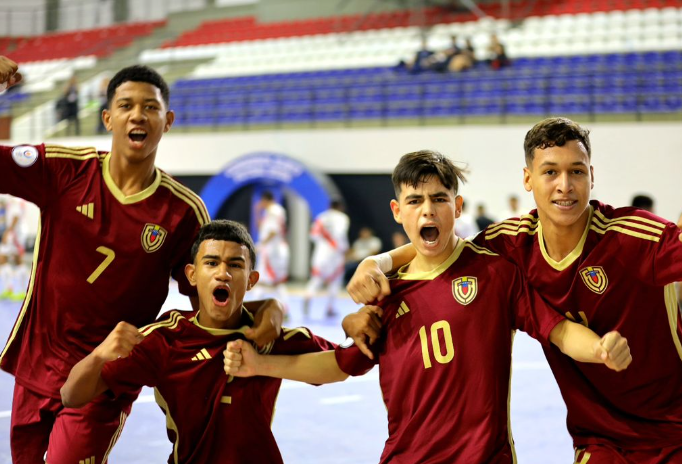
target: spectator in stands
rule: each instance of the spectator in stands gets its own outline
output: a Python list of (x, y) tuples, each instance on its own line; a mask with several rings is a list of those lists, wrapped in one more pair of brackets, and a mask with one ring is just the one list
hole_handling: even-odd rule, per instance
[(653, 213), (654, 213), (654, 202), (653, 198), (647, 195), (637, 195), (632, 198), (631, 206)]
[(457, 44), (457, 35), (451, 35), (451, 45), (446, 49), (435, 53), (428, 58), (428, 69), (438, 72), (444, 72), (448, 70), (453, 59), (462, 53), (462, 49)]
[(477, 206), (477, 210), (476, 223), (478, 227), (479, 231), (484, 229), (495, 222), (495, 221), (486, 215), (485, 209), (485, 205), (481, 203)]
[(67, 119), (68, 123), (67, 130), (67, 135), (71, 135), (72, 131), (72, 128), (75, 129), (75, 135), (80, 136), (80, 128), (78, 116), (79, 110), (79, 93), (77, 77), (74, 74), (70, 79), (65, 89), (63, 100), (64, 115), (63, 119)]
[(406, 62), (402, 59), (396, 68), (401, 69), (405, 69), (412, 74), (418, 74), (428, 69), (431, 61), (430, 58), (434, 53), (433, 51), (429, 50), (426, 37), (422, 37), (422, 41), (420, 49), (417, 52), (413, 60)]
[(505, 47), (499, 40), (496, 34), (492, 34), (488, 48), (489, 56), (489, 60), (490, 64), (493, 69), (500, 69), (507, 66), (511, 64), (506, 54)]
[(346, 282), (352, 276), (360, 261), (369, 256), (377, 254), (382, 249), (382, 242), (374, 233), (372, 229), (368, 227), (362, 227), (359, 232), (358, 238), (353, 243), (346, 256), (346, 262), (344, 272), (344, 278)]
[(98, 100), (100, 105), (99, 109), (99, 113), (97, 115), (98, 124), (97, 131), (98, 134), (106, 134), (106, 129), (101, 116), (104, 110), (108, 109), (107, 89), (109, 84), (110, 78), (106, 77), (101, 81), (98, 96)]
[(448, 65), (448, 70), (451, 72), (460, 72), (470, 68), (475, 65), (475, 51), (472, 43), (470, 38), (465, 39), (465, 47), (459, 50), (461, 51), (451, 59)]

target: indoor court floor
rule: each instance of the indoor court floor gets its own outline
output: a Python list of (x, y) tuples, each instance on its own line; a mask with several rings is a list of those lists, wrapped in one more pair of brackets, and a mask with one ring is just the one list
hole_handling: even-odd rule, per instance
[[(286, 464), (374, 464), (378, 462), (387, 434), (386, 412), (381, 397), (378, 381), (378, 368), (365, 375), (340, 383), (317, 387), (284, 380), (278, 400), (272, 427)], [(513, 434), (515, 439), (518, 462), (524, 464), (570, 464), (573, 460), (573, 450), (565, 426), (565, 409), (558, 389), (538, 343), (519, 331), (514, 344), (511, 409)], [(119, 441), (110, 456), (109, 463), (142, 464), (166, 462), (172, 448), (166, 436), (164, 415), (154, 402), (152, 389), (145, 388), (135, 404)], [(304, 325), (315, 333), (337, 343), (343, 342), (343, 332), (340, 326), (341, 318), (358, 308), (347, 296), (338, 300), (338, 318), (325, 318), (322, 298), (314, 300), (309, 319), (302, 318), (302, 299), (293, 290), (290, 298), (291, 316), (286, 325), (292, 327)], [(9, 444), (10, 411), (14, 380), (10, 375), (0, 371), (0, 464), (11, 463)], [(4, 346), (21, 304), (0, 301), (0, 336)], [(185, 308), (189, 302), (172, 288), (164, 309)]]

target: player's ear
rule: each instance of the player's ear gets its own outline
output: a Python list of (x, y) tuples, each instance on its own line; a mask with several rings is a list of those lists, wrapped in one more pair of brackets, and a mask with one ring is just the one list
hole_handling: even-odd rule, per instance
[(402, 224), (401, 216), (400, 215), (400, 207), (399, 202), (394, 199), (390, 201), (390, 207), (393, 213), (394, 219), (398, 224)]
[(460, 194), (455, 197), (455, 218), (459, 218), (462, 212), (463, 202), (463, 198)]
[(166, 122), (164, 126), (164, 132), (168, 132), (170, 129), (175, 119), (175, 115), (174, 111), (170, 110), (169, 109), (166, 113)]
[(185, 274), (189, 282), (192, 286), (196, 286), (197, 285), (195, 272), (196, 268), (194, 264), (187, 264), (185, 267)]
[(111, 121), (111, 115), (109, 110), (105, 108), (102, 112), (101, 116), (104, 126), (108, 132), (112, 130)]
[(593, 189), (594, 185), (594, 168), (591, 164), (590, 166), (590, 170), (591, 184), (591, 189)]
[(524, 189), (529, 192), (532, 192), (531, 172), (529, 168), (524, 166), (523, 171), (523, 181)]
[(252, 270), (249, 275), (247, 286), (247, 291), (252, 289), (254, 285), (258, 282), (260, 276), (258, 271)]

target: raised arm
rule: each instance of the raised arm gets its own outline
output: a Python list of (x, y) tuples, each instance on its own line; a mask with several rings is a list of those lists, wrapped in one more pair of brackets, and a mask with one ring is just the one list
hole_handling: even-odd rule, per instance
[(407, 244), (383, 254), (366, 258), (361, 262), (347, 286), (347, 290), (351, 297), (356, 303), (363, 304), (370, 304), (381, 300), (390, 294), (390, 288), (386, 274), (396, 270), (413, 260), (416, 254), (413, 244)]
[(17, 63), (10, 59), (4, 56), (0, 56), (0, 83), (0, 87), (4, 90), (6, 84), (6, 89), (17, 84), (22, 81), (22, 75), (18, 71), (18, 67)]
[(237, 340), (228, 343), (224, 353), (224, 367), (226, 374), (238, 377), (249, 377), (259, 375), (292, 380), (315, 384), (325, 384), (343, 381), (349, 376), (338, 367), (334, 350), (296, 355), (259, 355), (250, 343), (242, 340)]
[(580, 324), (567, 320), (562, 320), (550, 333), (550, 341), (554, 344), (565, 354), (579, 362), (596, 363), (602, 363), (612, 370), (619, 371), (626, 369), (632, 361), (630, 350), (626, 339), (615, 331), (610, 332), (600, 338), (596, 333)]
[(102, 369), (105, 363), (128, 356), (136, 345), (140, 343), (144, 338), (136, 327), (125, 322), (120, 322), (101, 344), (91, 353), (74, 366), (60, 392), (64, 406), (72, 408), (80, 408), (99, 395), (106, 391), (108, 387), (101, 376)]

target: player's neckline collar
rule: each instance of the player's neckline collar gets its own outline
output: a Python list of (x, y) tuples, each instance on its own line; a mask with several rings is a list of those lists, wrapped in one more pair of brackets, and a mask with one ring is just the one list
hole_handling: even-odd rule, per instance
[(589, 205), (590, 210), (586, 225), (580, 240), (572, 251), (560, 261), (556, 261), (549, 256), (545, 244), (542, 225), (541, 221), (538, 221), (537, 236), (541, 253), (546, 262), (553, 268), (559, 271), (562, 271), (569, 267), (582, 253), (592, 221), (592, 217), (594, 213), (594, 207)]
[(189, 319), (196, 326), (212, 335), (217, 336), (223, 336), (238, 333), (244, 334), (245, 331), (250, 328), (253, 323), (254, 318), (248, 310), (244, 307), (242, 307), (242, 316), (241, 321), (243, 325), (236, 329), (223, 329), (211, 328), (204, 326), (199, 323), (199, 311), (197, 311), (196, 315)]
[(155, 193), (161, 182), (162, 178), (161, 174), (157, 168), (155, 168), (155, 178), (151, 185), (142, 191), (130, 196), (126, 196), (115, 183), (110, 173), (110, 166), (111, 153), (108, 153), (104, 159), (102, 165), (102, 173), (104, 181), (112, 195), (122, 204), (126, 205), (136, 203), (146, 199)]
[(409, 263), (399, 269), (397, 275), (398, 279), (405, 280), (432, 280), (436, 278), (452, 266), (452, 265), (458, 258), (464, 248), (465, 240), (457, 237), (457, 242), (454, 249), (449, 257), (434, 269), (430, 271), (413, 273), (406, 273), (405, 271), (409, 265)]

